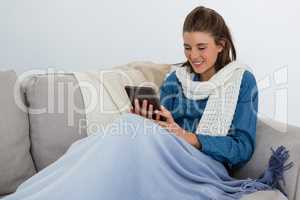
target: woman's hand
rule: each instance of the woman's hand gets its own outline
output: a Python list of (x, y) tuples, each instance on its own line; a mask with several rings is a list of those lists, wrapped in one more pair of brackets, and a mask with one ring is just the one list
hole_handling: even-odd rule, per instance
[[(161, 106), (161, 110), (155, 110), (154, 112), (156, 115), (156, 121), (161, 127), (165, 128), (171, 132), (174, 133), (179, 136), (183, 135), (185, 132), (185, 130), (180, 127), (174, 120), (172, 115), (170, 111), (169, 111), (163, 106)], [(163, 121), (160, 121), (161, 116), (165, 118), (167, 120)]]
[[(170, 111), (169, 111), (165, 108), (162, 105), (160, 111), (156, 110), (154, 112), (156, 115), (156, 121), (161, 127), (165, 128), (172, 133), (173, 133), (178, 136), (183, 138), (184, 139), (190, 144), (194, 146), (196, 148), (201, 149), (201, 144), (195, 134), (189, 132), (179, 126), (174, 120)], [(166, 121), (159, 121), (160, 116), (162, 116), (166, 118)]]
[(151, 104), (150, 103), (148, 108), (148, 102), (147, 100), (143, 100), (142, 105), (141, 107), (138, 99), (135, 99), (134, 102), (134, 107), (130, 109), (131, 114), (132, 113), (135, 114), (142, 116), (146, 118), (152, 119), (153, 113), (154, 113), (153, 109), (153, 105)]

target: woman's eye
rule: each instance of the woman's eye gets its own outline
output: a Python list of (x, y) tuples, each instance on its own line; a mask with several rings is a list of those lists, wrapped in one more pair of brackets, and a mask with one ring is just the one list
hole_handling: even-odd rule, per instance
[[(207, 49), (205, 48), (199, 48), (197, 49), (201, 51)], [(188, 51), (192, 49), (189, 48), (183, 48)]]

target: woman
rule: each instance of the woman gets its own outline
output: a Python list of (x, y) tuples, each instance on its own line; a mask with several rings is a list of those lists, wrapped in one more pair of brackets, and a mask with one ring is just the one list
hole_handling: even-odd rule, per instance
[[(158, 121), (161, 126), (166, 128), (177, 135), (183, 138), (192, 145), (231, 168), (240, 166), (244, 164), (250, 159), (255, 147), (255, 141), (258, 99), (258, 93), (255, 79), (251, 72), (246, 70), (242, 74), (238, 97), (234, 115), (232, 121), (231, 128), (225, 136), (221, 137), (198, 133), (197, 135), (188, 133), (196, 133), (197, 126), (207, 103), (208, 97), (196, 99), (186, 97), (182, 88), (181, 83), (175, 72), (168, 76), (160, 90), (161, 96), (162, 111), (156, 111), (161, 115), (167, 117), (167, 123)], [(185, 54), (188, 61), (182, 65), (192, 72), (194, 81), (206, 82), (225, 66), (230, 64), (233, 65), (238, 63), (232, 63), (236, 58), (236, 53), (230, 32), (222, 17), (213, 10), (202, 7), (198, 7), (191, 12), (186, 18), (183, 29), (183, 35)], [(143, 102), (143, 106), (141, 109), (137, 100), (136, 101), (134, 113), (139, 114), (145, 117), (151, 116), (153, 106), (149, 105), (150, 115), (147, 111), (147, 101)], [(235, 70), (240, 70), (238, 66)]]
[[(167, 77), (161, 88), (161, 102), (164, 107), (159, 110), (153, 111), (153, 106), (147, 107), (147, 102), (143, 102), (142, 108), (136, 100), (132, 114), (126, 114), (116, 120), (104, 134), (100, 132), (79, 141), (72, 145), (66, 154), (57, 161), (21, 185), (15, 193), (3, 199), (15, 199), (48, 200), (61, 199), (96, 199), (114, 200), (119, 199), (154, 199), (221, 199), (228, 200), (239, 199), (245, 194), (251, 193), (259, 190), (268, 190), (278, 186), (278, 181), (283, 170), (287, 152), (283, 149), (278, 149), (273, 155), (279, 175), (270, 170), (260, 180), (237, 180), (230, 177), (225, 167), (231, 168), (241, 166), (249, 160), (254, 150), (257, 103), (257, 90), (254, 76), (242, 66), (235, 62), (235, 51), (229, 31), (221, 16), (211, 9), (201, 7), (197, 7), (188, 15), (184, 24), (183, 36), (187, 62)], [(151, 115), (156, 112), (156, 119), (147, 120)], [(167, 121), (160, 121), (161, 116), (166, 117)]]

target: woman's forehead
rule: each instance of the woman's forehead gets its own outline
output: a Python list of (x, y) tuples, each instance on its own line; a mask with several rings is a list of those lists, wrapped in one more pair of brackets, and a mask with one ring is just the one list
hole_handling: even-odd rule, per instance
[(214, 38), (209, 33), (205, 32), (184, 32), (183, 35), (184, 44), (187, 45), (206, 45), (210, 43), (214, 42)]

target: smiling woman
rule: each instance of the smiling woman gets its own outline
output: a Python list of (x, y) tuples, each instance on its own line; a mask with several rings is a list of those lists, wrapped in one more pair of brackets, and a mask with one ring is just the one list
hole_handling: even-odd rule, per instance
[[(223, 18), (214, 10), (200, 6), (191, 11), (187, 16), (184, 22), (183, 31), (184, 52), (187, 60), (181, 67), (167, 77), (161, 88), (161, 103), (167, 109), (163, 109), (162, 115), (171, 113), (169, 123), (166, 127), (177, 127), (175, 133), (186, 132), (192, 134), (182, 134), (185, 135), (196, 135), (196, 138), (189, 138), (185, 137), (188, 142), (194, 146), (200, 147), (203, 152), (222, 162), (226, 167), (231, 168), (237, 167), (243, 165), (250, 159), (255, 147), (256, 127), (258, 100), (258, 93), (255, 78), (245, 65), (236, 62), (236, 53), (231, 34)], [(172, 125), (174, 123), (179, 126)]]

